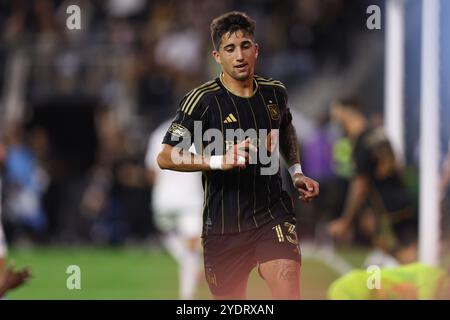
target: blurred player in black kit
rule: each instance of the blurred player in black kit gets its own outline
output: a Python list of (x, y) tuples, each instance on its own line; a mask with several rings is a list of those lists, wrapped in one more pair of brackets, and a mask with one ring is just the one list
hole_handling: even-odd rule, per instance
[(417, 242), (417, 225), (411, 199), (401, 178), (400, 167), (397, 162), (391, 145), (381, 127), (371, 128), (361, 109), (361, 104), (358, 98), (349, 96), (340, 99), (334, 102), (331, 107), (331, 117), (341, 125), (345, 132), (353, 142), (353, 158), (355, 166), (355, 173), (350, 185), (345, 206), (341, 217), (331, 222), (328, 229), (333, 236), (340, 238), (347, 233), (357, 212), (368, 199), (375, 212), (377, 224), (373, 240), (373, 245), (396, 258), (399, 263), (409, 263), (416, 260)]

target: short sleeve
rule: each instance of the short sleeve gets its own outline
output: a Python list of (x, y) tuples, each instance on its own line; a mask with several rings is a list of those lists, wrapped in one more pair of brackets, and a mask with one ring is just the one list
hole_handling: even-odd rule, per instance
[(189, 149), (192, 144), (195, 131), (200, 129), (199, 133), (202, 133), (202, 128), (207, 108), (204, 107), (202, 100), (198, 101), (193, 100), (191, 96), (188, 93), (181, 101), (175, 117), (167, 130), (162, 143), (179, 147), (185, 149)]
[(278, 95), (281, 97), (277, 100), (279, 100), (280, 106), (279, 105), (280, 110), (281, 118), (280, 128), (284, 128), (291, 123), (292, 119), (292, 115), (290, 111), (288, 97), (287, 91), (285, 87), (283, 86), (284, 87), (280, 87), (278, 91)]

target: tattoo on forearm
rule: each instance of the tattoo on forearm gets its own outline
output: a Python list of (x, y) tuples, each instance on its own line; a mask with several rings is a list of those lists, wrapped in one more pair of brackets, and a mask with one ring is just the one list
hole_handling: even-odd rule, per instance
[(299, 146), (297, 138), (295, 129), (291, 123), (285, 128), (280, 129), (280, 148), (281, 152), (285, 158), (286, 161), (289, 165), (299, 161)]

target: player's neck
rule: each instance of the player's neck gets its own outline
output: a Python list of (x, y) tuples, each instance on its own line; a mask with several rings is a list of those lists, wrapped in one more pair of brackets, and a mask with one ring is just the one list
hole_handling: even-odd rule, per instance
[(252, 74), (248, 79), (241, 81), (236, 80), (227, 74), (223, 72), (220, 76), (220, 79), (222, 83), (226, 88), (228, 90), (235, 95), (242, 97), (249, 97), (253, 96), (256, 88), (254, 88), (254, 78)]

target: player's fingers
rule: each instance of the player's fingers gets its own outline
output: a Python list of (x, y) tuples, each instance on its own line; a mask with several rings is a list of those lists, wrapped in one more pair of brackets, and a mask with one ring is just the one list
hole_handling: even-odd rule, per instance
[(237, 153), (237, 154), (235, 158), (234, 157), (234, 162), (235, 164), (243, 160), (240, 159), (243, 158), (244, 158), (245, 161), (248, 161), (249, 157), (249, 153), (245, 151), (241, 150)]
[(316, 196), (315, 193), (304, 190), (299, 189), (301, 196), (300, 197), (303, 201), (308, 202), (312, 201), (315, 196)]
[(312, 201), (312, 198), (310, 197), (304, 196), (300, 196), (299, 199), (307, 203)]
[(297, 188), (300, 190), (302, 190), (303, 193), (305, 193), (305, 195), (311, 196), (315, 194), (314, 188), (308, 188), (308, 187), (306, 184), (300, 187)]
[(319, 184), (315, 181), (309, 181), (305, 183), (306, 185), (307, 190), (311, 193), (312, 196), (317, 196), (319, 193)]
[(305, 200), (308, 199), (312, 199), (314, 197), (314, 193), (308, 191), (302, 188), (298, 188), (299, 194), (300, 192), (300, 197), (304, 198)]
[(319, 193), (319, 184), (317, 182), (313, 181), (314, 182), (311, 182), (312, 189), (311, 192), (315, 195), (313, 196), (317, 196)]
[(268, 140), (269, 144), (269, 148), (268, 148), (270, 152), (273, 152), (276, 148), (278, 144), (279, 140), (279, 136), (278, 131), (271, 131), (269, 134)]
[(248, 150), (252, 152), (257, 153), (258, 151), (257, 147), (251, 143), (248, 145)]
[(308, 179), (305, 183), (306, 189), (310, 192), (314, 192), (314, 187), (315, 187), (313, 182), (309, 180)]
[(240, 151), (233, 159), (233, 165), (241, 168), (245, 168), (247, 163), (248, 163), (249, 156), (247, 152), (243, 151)]
[(251, 141), (249, 137), (239, 143), (238, 146), (239, 149), (244, 148), (248, 148), (249, 144), (250, 146)]

